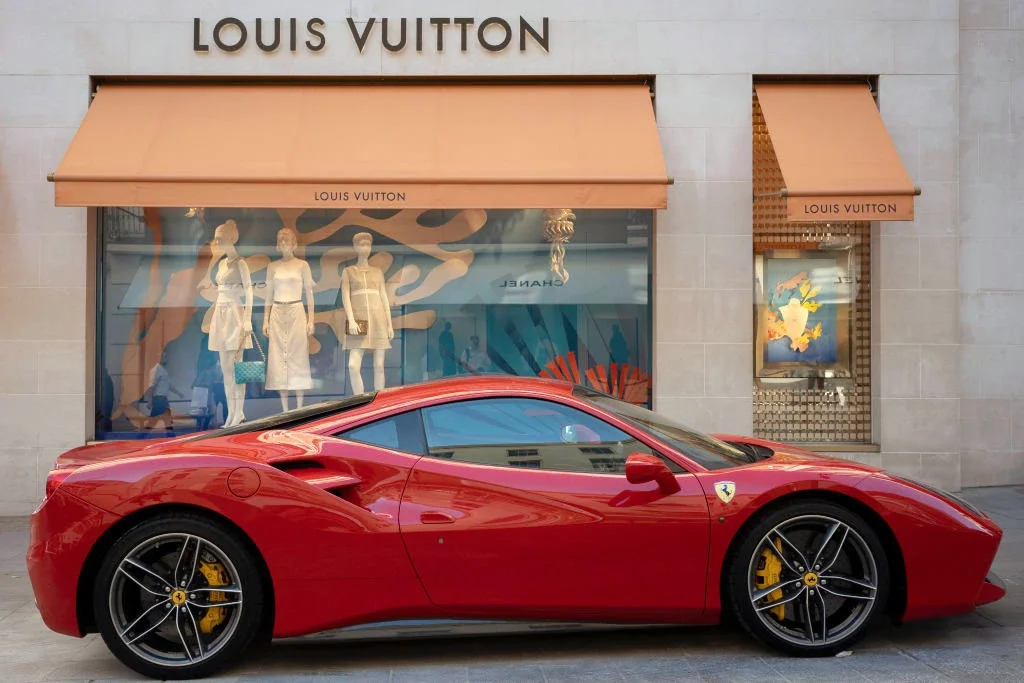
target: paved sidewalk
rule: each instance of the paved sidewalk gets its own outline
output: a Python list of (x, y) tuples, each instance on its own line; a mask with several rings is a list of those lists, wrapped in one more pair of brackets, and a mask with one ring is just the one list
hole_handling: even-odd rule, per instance
[[(960, 617), (909, 624), (898, 628), (882, 625), (848, 657), (810, 660), (782, 657), (753, 643), (743, 632), (727, 628), (667, 628), (567, 634), (547, 634), (423, 640), (359, 642), (302, 640), (279, 642), (213, 681), (294, 681), (316, 683), (339, 681), (395, 682), (576, 681), (826, 681), (1001, 681), (1024, 682), (1024, 487), (967, 490), (964, 496), (991, 514), (1006, 532), (994, 569), (1006, 581), (1009, 593), (1002, 601)], [(115, 660), (96, 635), (77, 640), (47, 631), (34, 607), (23, 561), (28, 538), (25, 518), (0, 518), (0, 683), (34, 683), (40, 681), (104, 681), (143, 680)]]

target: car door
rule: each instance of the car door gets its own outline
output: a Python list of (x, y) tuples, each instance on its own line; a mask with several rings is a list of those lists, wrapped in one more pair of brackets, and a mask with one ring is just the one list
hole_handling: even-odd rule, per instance
[(670, 461), (681, 490), (666, 496), (655, 483), (631, 485), (624, 475), (624, 462), (631, 452), (653, 452), (640, 441), (589, 413), (561, 403), (525, 398), (489, 398), (433, 406), (421, 410), (429, 454), (415, 465), (402, 498), (399, 521), (403, 540), (428, 595), (433, 603), (464, 615), (613, 619), (678, 619), (703, 610), (709, 530), (708, 504), (695, 477)]

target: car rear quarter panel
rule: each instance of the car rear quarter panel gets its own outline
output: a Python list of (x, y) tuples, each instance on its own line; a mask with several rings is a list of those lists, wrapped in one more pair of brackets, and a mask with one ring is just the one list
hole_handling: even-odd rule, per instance
[(77, 617), (76, 602), (79, 578), (88, 553), (103, 533), (118, 520), (117, 516), (85, 502), (59, 489), (47, 499), (31, 516), (29, 549), (26, 558), (29, 576), (42, 619), (49, 628), (59, 633), (75, 636), (83, 636)]
[[(225, 518), (247, 536), (259, 551), (271, 577), (275, 602), (274, 636), (289, 636), (418, 610), (429, 605), (399, 536), (397, 508), (408, 474), (398, 455), (381, 450), (372, 463), (337, 460), (340, 467), (367, 483), (336, 496), (266, 464), (217, 456), (176, 454), (172, 457), (128, 459), (80, 469), (66, 479), (61, 489), (121, 518), (161, 506), (184, 506)], [(227, 477), (241, 466), (257, 472), (261, 484), (255, 494), (243, 499), (230, 493)]]

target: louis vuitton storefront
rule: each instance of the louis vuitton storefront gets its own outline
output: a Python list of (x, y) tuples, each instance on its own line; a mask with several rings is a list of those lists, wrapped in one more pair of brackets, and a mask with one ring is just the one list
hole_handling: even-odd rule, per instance
[[(881, 466), (949, 488), (1024, 481), (1019, 357), (997, 321), (1024, 319), (1007, 308), (1021, 294), (1013, 257), (1011, 192), (996, 151), (1013, 148), (971, 101), (997, 102), (992, 83), (960, 64), (991, 28), (957, 12), (957, 2), (861, 3), (783, 3), (768, 16), (759, 3), (638, 1), (626, 9), (565, 0), (484, 8), (465, 18), (446, 3), (308, 1), (292, 13), (251, 10), (226, 0), (195, 10), (150, 0), (108, 3), (69, 1), (0, 9), (0, 19), (25, 41), (0, 47), (0, 316), (0, 431), (0, 475), (21, 483), (0, 493), (0, 511), (28, 512), (56, 455), (89, 440), (147, 438), (216, 427), (366, 390), (476, 372), (564, 378), (648, 406), (703, 431), (757, 434)], [(1008, 55), (993, 72), (1008, 84), (1016, 73)]]
[[(55, 174), (57, 204), (96, 206), (99, 267), (97, 321), (97, 438), (129, 438), (219, 426), (357, 392), (463, 373), (492, 372), (571, 379), (649, 406), (651, 399), (651, 241), (654, 209), (664, 208), (668, 185), (647, 84), (475, 84), (434, 82), (391, 84), (269, 84), (99, 85), (90, 110)], [(266, 359), (265, 372), (236, 385), (235, 362)]]

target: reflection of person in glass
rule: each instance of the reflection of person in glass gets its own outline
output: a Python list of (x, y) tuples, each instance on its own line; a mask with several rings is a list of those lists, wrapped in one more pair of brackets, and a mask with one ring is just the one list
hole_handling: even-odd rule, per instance
[[(213, 277), (218, 292), (210, 324), (208, 348), (219, 353), (228, 407), (228, 414), (224, 427), (232, 427), (244, 421), (245, 386), (236, 384), (234, 380), (234, 362), (243, 360), (243, 349), (252, 348), (252, 326), (251, 317), (253, 296), (250, 272), (246, 263), (237, 252), (238, 230), (235, 221), (229, 220), (216, 228), (213, 243), (225, 256), (217, 264)], [(206, 287), (207, 283), (200, 283), (200, 288)]]
[(353, 243), (357, 257), (356, 265), (346, 267), (342, 273), (342, 297), (347, 319), (347, 333), (344, 339), (344, 348), (349, 351), (349, 373), (353, 394), (359, 394), (364, 392), (361, 370), (364, 352), (369, 349), (373, 351), (374, 390), (384, 389), (385, 383), (384, 363), (386, 350), (390, 348), (394, 334), (383, 272), (368, 263), (372, 242), (372, 235), (363, 231), (354, 236)]
[(196, 415), (196, 425), (198, 430), (205, 430), (210, 428), (215, 416), (217, 404), (226, 406), (226, 399), (224, 392), (223, 377), (215, 354), (205, 351), (200, 351), (197, 361), (197, 370), (196, 377), (192, 384), (193, 388), (199, 387), (207, 390), (207, 402), (204, 411)]
[(457, 368), (455, 353), (455, 342), (451, 322), (446, 321), (444, 331), (440, 333), (438, 340), (439, 351), (442, 359), (442, 376), (451, 376), (456, 374)]
[(465, 371), (469, 373), (479, 373), (486, 372), (490, 366), (490, 360), (488, 355), (485, 350), (481, 348), (479, 336), (473, 334), (470, 338), (470, 345), (463, 352), (461, 362)]
[(611, 362), (621, 364), (629, 362), (629, 355), (628, 344), (620, 328), (619, 324), (612, 324), (612, 336), (610, 342), (610, 346)]
[[(310, 368), (308, 341), (314, 330), (314, 306), (312, 273), (307, 262), (293, 256), (299, 242), (296, 233), (291, 228), (283, 228), (277, 232), (277, 249), (283, 258), (269, 264), (266, 277), (267, 289), (262, 329), (264, 335), (269, 338), (265, 389), (280, 391), (282, 410), (288, 410), (288, 392), (295, 391), (297, 407), (303, 407), (304, 391), (313, 387)], [(304, 293), (306, 301), (305, 310), (302, 301)]]
[(144, 395), (151, 407), (150, 416), (145, 425), (146, 429), (151, 429), (155, 423), (163, 421), (168, 430), (173, 430), (173, 417), (169, 403), (168, 397), (171, 392), (181, 398), (185, 397), (171, 382), (169, 373), (166, 367), (167, 361), (167, 350), (161, 352), (160, 360), (149, 372), (148, 385)]

